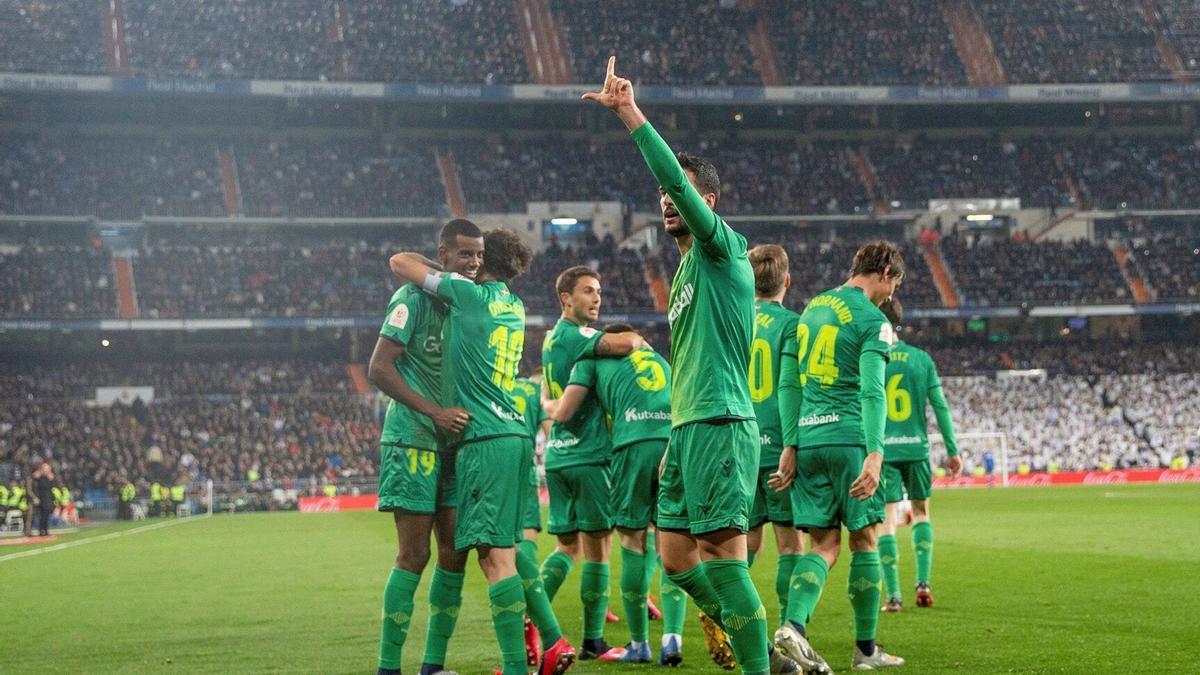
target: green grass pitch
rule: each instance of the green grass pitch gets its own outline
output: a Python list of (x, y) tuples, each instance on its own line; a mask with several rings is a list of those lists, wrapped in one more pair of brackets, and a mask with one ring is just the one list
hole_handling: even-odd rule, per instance
[[(0, 653), (0, 672), (268, 672), (371, 673), (375, 668), (382, 587), (394, 553), (393, 528), (386, 514), (360, 513), (219, 516), (30, 557), (0, 561), (0, 580), (8, 626)], [(1200, 593), (1200, 487), (1192, 484), (940, 491), (934, 499), (936, 607), (923, 611), (911, 606), (912, 556), (907, 530), (900, 531), (901, 574), (909, 605), (902, 614), (881, 616), (879, 639), (890, 650), (909, 659), (903, 672), (1195, 672), (1192, 650), (1200, 625), (1194, 608)], [(472, 559), (457, 634), (451, 643), (449, 665), (464, 675), (490, 673), (498, 662), (482, 577)], [(838, 670), (849, 666), (853, 627), (845, 589), (847, 557), (834, 569), (810, 630), (815, 646)], [(577, 568), (557, 598), (556, 607), (568, 637), (577, 644), (581, 632)], [(708, 660), (690, 607), (681, 672), (720, 672)], [(405, 672), (415, 672), (423, 644), (427, 570), (405, 654)], [(766, 553), (752, 568), (774, 629), (777, 605), (773, 592), (774, 554)], [(579, 663), (573, 672), (657, 671), (658, 666), (603, 666)], [(607, 637), (613, 645), (626, 642), (625, 623), (608, 626)], [(657, 648), (662, 623), (651, 623), (651, 643)], [(614, 564), (612, 598), (618, 598), (619, 565)], [(116, 527), (79, 533), (76, 538), (94, 537)], [(550, 537), (540, 541), (543, 557), (553, 549)], [(1, 547), (0, 557), (22, 549)]]

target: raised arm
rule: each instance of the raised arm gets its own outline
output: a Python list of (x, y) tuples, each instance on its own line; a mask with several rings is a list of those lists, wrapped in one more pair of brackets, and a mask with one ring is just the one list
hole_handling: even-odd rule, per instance
[(412, 252), (402, 252), (394, 255), (389, 259), (389, 267), (395, 276), (403, 283), (412, 283), (425, 289), (432, 293), (437, 293), (437, 288), (425, 288), (427, 279), (431, 273), (440, 273), (442, 268), (439, 263), (429, 260), (420, 254)]
[(613, 111), (623, 122), (637, 144), (647, 164), (661, 187), (670, 197), (688, 229), (694, 236), (703, 241), (709, 240), (719, 224), (718, 218), (689, 180), (671, 149), (650, 124), (635, 102), (632, 84), (629, 80), (615, 75), (615, 55), (608, 60), (606, 77), (602, 91), (584, 93), (581, 99), (594, 101)]
[(599, 357), (623, 357), (628, 355), (647, 344), (643, 338), (636, 332), (625, 332), (621, 333), (605, 333), (596, 345), (595, 355)]

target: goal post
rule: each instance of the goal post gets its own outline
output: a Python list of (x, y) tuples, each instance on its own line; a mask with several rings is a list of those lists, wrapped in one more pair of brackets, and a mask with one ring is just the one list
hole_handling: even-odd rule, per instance
[[(994, 459), (993, 474), (998, 472), (1000, 477), (1000, 486), (1008, 487), (1009, 469), (1008, 436), (1007, 432), (982, 432), (970, 431), (956, 434), (960, 457), (962, 458), (964, 475), (987, 475), (986, 458), (989, 452)], [(943, 465), (946, 455), (944, 441), (941, 434), (930, 434), (930, 459), (935, 467)]]

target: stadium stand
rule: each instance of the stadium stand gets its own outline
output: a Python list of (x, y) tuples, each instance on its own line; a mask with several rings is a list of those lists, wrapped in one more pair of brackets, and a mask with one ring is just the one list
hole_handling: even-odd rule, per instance
[[(47, 245), (32, 242), (11, 251), (0, 248), (0, 314), (5, 317), (34, 318), (99, 318), (115, 316), (116, 302), (111, 258), (109, 250), (78, 245)], [(64, 274), (64, 264), (69, 260), (70, 274)]]
[(101, 43), (99, 3), (88, 0), (61, 0), (54, 2), (29, 2), (25, 0), (3, 0), (0, 4), (0, 70), (9, 71), (48, 73), (97, 74), (106, 72)]

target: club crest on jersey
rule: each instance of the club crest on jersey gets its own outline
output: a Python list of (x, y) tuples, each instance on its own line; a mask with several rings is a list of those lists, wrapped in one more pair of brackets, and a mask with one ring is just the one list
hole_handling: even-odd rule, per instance
[(681, 288), (678, 296), (672, 304), (668, 316), (669, 323), (673, 323), (692, 302), (694, 295), (694, 287), (692, 283), (687, 283)]

